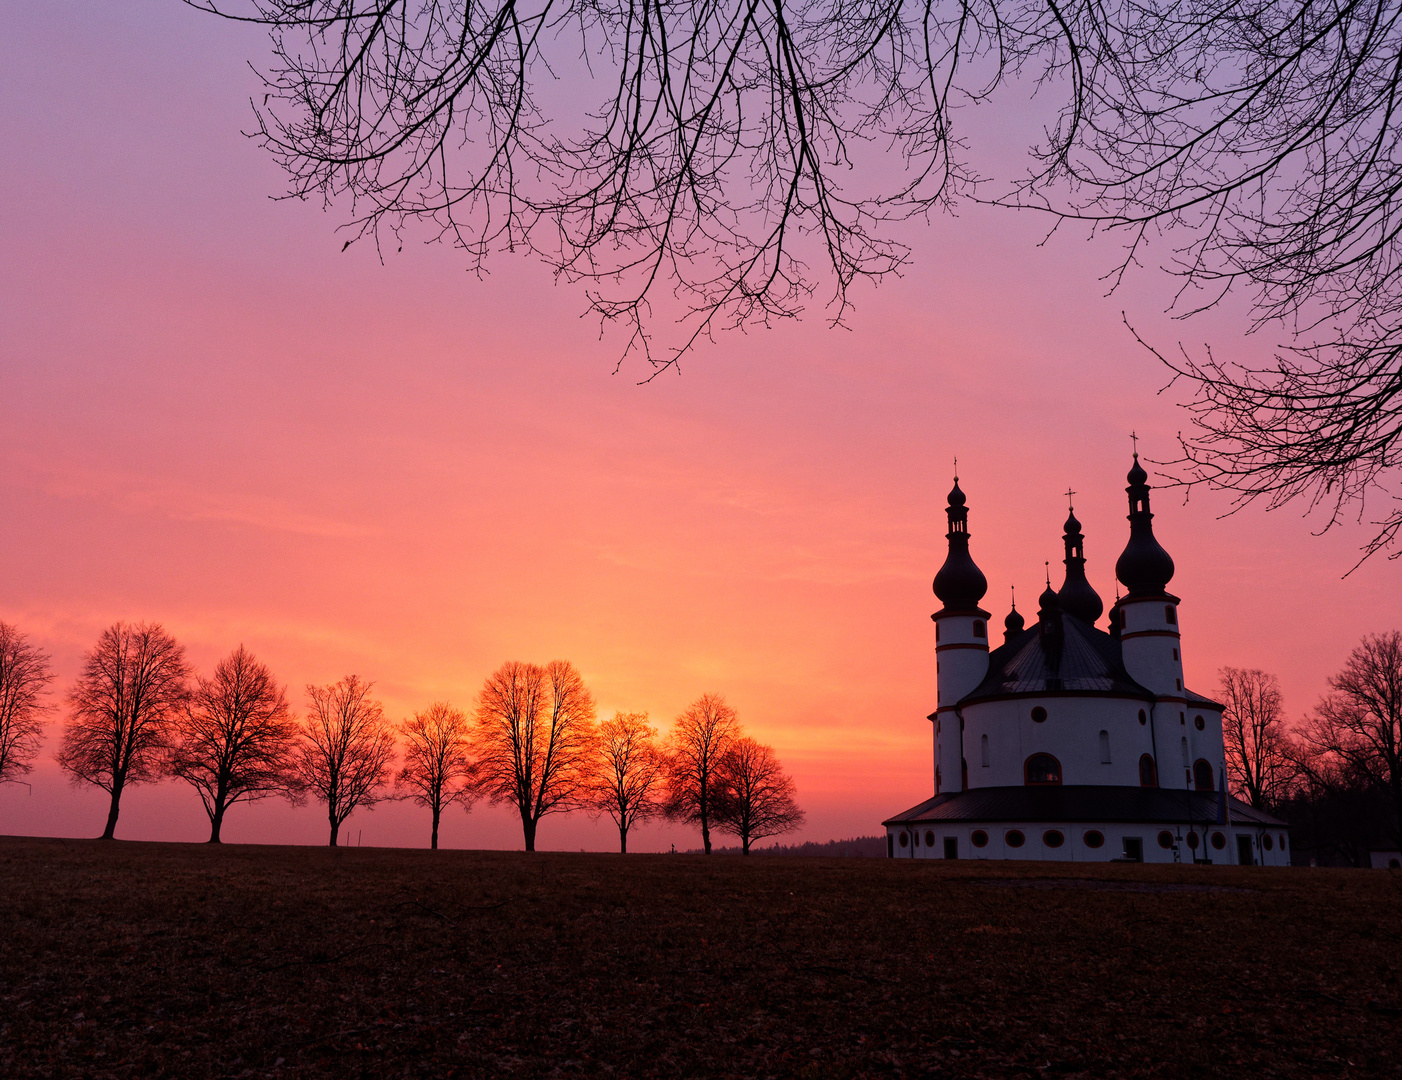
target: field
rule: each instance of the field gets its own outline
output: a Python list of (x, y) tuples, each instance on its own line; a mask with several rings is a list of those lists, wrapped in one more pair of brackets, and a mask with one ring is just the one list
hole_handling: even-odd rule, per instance
[(1401, 1075), (1402, 877), (1384, 871), (951, 863), (871, 860), (183, 846), (0, 838), (0, 1074), (7, 1077), (790, 1076), (1121, 1076), (1380, 1077)]

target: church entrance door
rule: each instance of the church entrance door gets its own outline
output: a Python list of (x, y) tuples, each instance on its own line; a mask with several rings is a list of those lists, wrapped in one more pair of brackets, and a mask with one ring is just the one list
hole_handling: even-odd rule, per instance
[(943, 841), (944, 847), (944, 859), (958, 859), (958, 837), (945, 837)]
[(1240, 865), (1254, 865), (1255, 860), (1254, 857), (1252, 836), (1247, 835), (1238, 834), (1237, 838), (1238, 854), (1238, 861)]

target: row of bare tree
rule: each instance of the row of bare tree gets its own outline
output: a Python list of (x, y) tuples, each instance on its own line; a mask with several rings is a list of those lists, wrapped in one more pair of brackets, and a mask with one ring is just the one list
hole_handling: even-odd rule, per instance
[(1295, 725), (1287, 721), (1277, 677), (1259, 670), (1222, 668), (1221, 680), (1228, 779), (1235, 794), (1257, 807), (1284, 816), (1296, 831), (1296, 850), (1313, 850), (1322, 857), (1360, 864), (1367, 860), (1369, 848), (1402, 847), (1402, 632), (1392, 631), (1363, 637), (1340, 670), (1328, 680), (1329, 690), (1309, 714)]
[[(485, 680), (472, 716), (440, 701), (398, 726), (389, 722), (369, 683), (354, 674), (327, 686), (308, 685), (305, 716), (294, 716), (286, 691), (266, 666), (241, 645), (205, 676), (194, 673), (182, 647), (161, 625), (118, 623), (103, 632), (67, 696), (68, 713), (57, 758), (74, 782), (94, 785), (111, 794), (104, 839), (114, 837), (123, 793), (131, 785), (172, 777), (194, 786), (210, 819), (212, 844), (219, 842), (225, 816), (233, 804), (280, 796), (300, 805), (310, 796), (326, 807), (332, 847), (351, 812), (387, 799), (409, 799), (431, 810), (431, 846), (436, 849), (442, 813), (456, 804), (468, 809), (479, 797), (517, 809), (527, 850), (534, 850), (538, 824), (548, 814), (577, 810), (612, 817), (624, 851), (631, 828), (657, 816), (698, 826), (708, 854), (713, 827), (738, 837), (746, 854), (755, 840), (792, 831), (804, 821), (791, 782), (771, 748), (745, 736), (735, 711), (720, 695), (705, 694), (679, 715), (665, 740), (642, 713), (621, 713), (599, 724), (593, 697), (571, 663), (506, 663)], [(48, 657), (16, 629), (0, 621), (0, 783), (17, 779), (33, 767), (53, 705), (47, 696), (54, 677)]]

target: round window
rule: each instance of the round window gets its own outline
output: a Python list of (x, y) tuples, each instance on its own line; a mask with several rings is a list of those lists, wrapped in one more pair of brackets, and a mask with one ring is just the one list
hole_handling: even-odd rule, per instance
[(909, 846), (909, 835), (903, 831), (899, 836), (898, 841), (900, 846), (903, 848)]
[(1195, 718), (1195, 726), (1197, 730), (1201, 731), (1205, 729), (1205, 721), (1203, 715), (1197, 715)]
[(1223, 833), (1219, 832), (1214, 832), (1211, 836), (1211, 843), (1213, 848), (1217, 850), (1222, 850), (1226, 844), (1226, 839)]
[(1281, 849), (1282, 851), (1286, 850), (1287, 846), (1287, 838), (1286, 834), (1282, 833), (1279, 840)]
[(1025, 839), (1024, 834), (1019, 830), (1009, 830), (1005, 836), (1005, 841), (1008, 847), (1015, 848), (1019, 848), (1024, 845)]
[(1043, 840), (1046, 847), (1051, 848), (1058, 848), (1064, 844), (1064, 835), (1058, 830), (1053, 830), (1044, 831)]
[(1200, 839), (1198, 835), (1195, 831), (1190, 831), (1186, 837), (1186, 842), (1189, 848), (1195, 851), (1199, 845)]
[(1269, 834), (1264, 834), (1262, 838), (1262, 844), (1265, 850), (1269, 851), (1273, 850), (1274, 844), (1273, 837)]
[(1138, 720), (1141, 725), (1147, 725), (1147, 715), (1145, 710), (1141, 709), (1138, 712)]
[(1158, 843), (1161, 848), (1166, 849), (1172, 848), (1174, 839), (1172, 833), (1167, 830), (1161, 830), (1158, 835)]
[(934, 833), (927, 830), (925, 834), (925, 844), (929, 847), (933, 847), (935, 843)]
[(1046, 721), (1047, 717), (1047, 712), (1045, 708), (1038, 706), (1032, 709), (1031, 714), (1031, 718), (1034, 722), (1041, 723)]
[(1104, 842), (1104, 836), (1099, 830), (1090, 830), (1085, 833), (1084, 838), (1084, 843), (1088, 848), (1097, 849), (1103, 846)]
[(988, 843), (988, 834), (983, 830), (974, 830), (971, 835), (971, 841), (974, 847), (979, 848), (984, 848)]

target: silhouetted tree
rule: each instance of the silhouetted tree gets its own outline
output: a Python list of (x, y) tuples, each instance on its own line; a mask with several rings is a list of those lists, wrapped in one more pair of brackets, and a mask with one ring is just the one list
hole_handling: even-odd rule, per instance
[(598, 742), (600, 761), (591, 802), (595, 810), (609, 815), (619, 829), (620, 853), (626, 853), (628, 834), (633, 826), (661, 812), (664, 758), (657, 744), (657, 731), (647, 723), (647, 713), (618, 713), (600, 725)]
[(594, 701), (578, 672), (567, 661), (553, 661), (545, 667), (511, 660), (487, 678), (477, 700), (476, 729), (482, 792), (495, 803), (515, 806), (521, 818), (526, 851), (534, 851), (538, 824), (545, 815), (587, 807), (594, 777), (596, 727)]
[(1259, 669), (1241, 669), (1228, 666), (1220, 669), (1219, 676), (1225, 710), (1222, 718), (1228, 781), (1232, 789), (1258, 809), (1272, 809), (1287, 792), (1294, 770), (1290, 754), (1278, 678)]
[(300, 799), (300, 786), (295, 776), (296, 756), (299, 729), (288, 704), (285, 691), (265, 666), (241, 645), (217, 664), (212, 678), (199, 677), (185, 706), (172, 720), (172, 748), (168, 771), (196, 788), (211, 823), (210, 843), (220, 843), (222, 826), (227, 810), (237, 801), (253, 801), (276, 795)]
[(793, 780), (785, 774), (773, 750), (749, 737), (741, 737), (734, 740), (720, 757), (716, 771), (715, 821), (718, 827), (740, 839), (743, 854), (748, 856), (752, 842), (792, 831), (803, 825), (805, 815), (795, 801)]
[[(256, 136), (288, 173), (291, 195), (345, 200), (356, 236), (395, 241), (410, 221), (459, 246), (474, 269), (499, 250), (534, 250), (568, 280), (583, 281), (593, 310), (630, 328), (629, 341), (661, 366), (711, 332), (798, 316), (826, 270), (836, 320), (842, 320), (853, 283), (897, 272), (908, 258), (905, 223), (964, 197), (1020, 208), (1121, 238), (1124, 253), (1113, 282), (1166, 234), (1161, 263), (1182, 282), (1177, 305), (1190, 314), (1244, 289), (1254, 329), (1279, 324), (1295, 339), (1272, 362), (1253, 367), (1207, 359), (1173, 363), (1196, 390), (1197, 433), (1183, 444), (1194, 475), (1250, 498), (1328, 500), (1337, 514), (1396, 468), (1402, 423), (1395, 356), (1402, 341), (1402, 261), (1397, 229), (1402, 22), (1392, 1), (1306, 5), (1293, 0), (1179, 0), (1173, 3), (761, 0), (741, 5), (583, 0), (457, 4), (442, 0), (186, 0), (270, 27), (273, 50), (256, 116)], [(1028, 164), (999, 180), (968, 164), (983, 112), (969, 108), (1016, 84), (1035, 88), (1043, 112)], [(649, 299), (670, 294), (681, 299), (683, 326), (672, 353), (650, 354)], [(1391, 545), (1402, 526), (1402, 509), (1388, 508), (1374, 546)]]
[(1302, 733), (1303, 740), (1314, 755), (1313, 767), (1317, 774), (1325, 774), (1319, 759), (1343, 776), (1357, 778), (1385, 795), (1388, 817), (1386, 827), (1394, 843), (1402, 844), (1402, 631), (1366, 635), (1350, 655), (1342, 670), (1329, 678), (1330, 692), (1319, 702)]
[(74, 783), (90, 783), (110, 793), (110, 811), (102, 837), (110, 840), (115, 834), (122, 794), (129, 785), (156, 780), (163, 774), (172, 721), (188, 700), (190, 670), (183, 647), (159, 624), (117, 622), (102, 633), (95, 648), (85, 656), (82, 671), (68, 697), (69, 717), (57, 757), (62, 768), (69, 773)]
[(31, 643), (26, 635), (10, 624), (0, 621), (0, 783), (14, 781), (31, 771), (33, 758), (38, 755), (48, 712), (52, 712), (52, 705), (46, 700), (49, 683), (55, 678), (50, 667), (50, 658)]
[(667, 740), (665, 813), (671, 819), (700, 827), (705, 854), (710, 854), (712, 849), (710, 829), (715, 820), (716, 771), (720, 760), (741, 732), (737, 712), (718, 694), (705, 694), (690, 705), (675, 721)]
[(404, 761), (396, 782), (399, 794), (431, 810), (431, 850), (437, 850), (440, 821), (443, 810), (456, 803), (469, 810), (476, 796), (476, 768), (469, 752), (468, 720), (461, 711), (441, 701), (418, 713), (402, 726)]
[(327, 686), (308, 685), (309, 712), (301, 725), (301, 742), (297, 752), (296, 779), (326, 805), (330, 827), (329, 846), (337, 846), (340, 826), (357, 807), (372, 807), (387, 796), (385, 788), (392, 778), (396, 742), (379, 703), (369, 696), (372, 685), (353, 675)]

